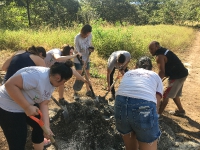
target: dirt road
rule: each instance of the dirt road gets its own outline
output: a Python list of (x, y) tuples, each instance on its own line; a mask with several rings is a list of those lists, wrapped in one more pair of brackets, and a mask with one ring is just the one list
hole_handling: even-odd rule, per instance
[[(186, 112), (186, 116), (182, 118), (171, 115), (167, 112), (177, 109), (172, 99), (170, 102), (167, 107), (165, 112), (164, 115), (165, 116), (163, 121), (169, 124), (171, 124), (172, 129), (175, 133), (181, 140), (182, 142), (190, 140), (192, 140), (196, 142), (200, 142), (200, 75), (200, 44), (200, 32), (197, 32), (196, 40), (191, 44), (191, 48), (190, 46), (187, 51), (178, 54), (182, 61), (188, 69), (189, 71), (189, 75), (184, 85), (183, 90), (183, 94), (181, 98), (181, 101), (184, 108)], [(199, 148), (196, 149), (200, 149), (200, 146), (195, 146)]]

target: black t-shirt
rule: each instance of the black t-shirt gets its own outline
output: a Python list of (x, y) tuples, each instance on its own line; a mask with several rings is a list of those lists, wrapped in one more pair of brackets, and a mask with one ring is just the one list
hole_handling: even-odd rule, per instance
[(179, 79), (187, 76), (188, 75), (188, 71), (184, 66), (180, 59), (171, 51), (170, 51), (165, 48), (161, 47), (161, 48), (157, 50), (155, 54), (156, 56), (161, 55), (165, 55), (167, 58), (167, 63), (165, 65), (165, 76), (169, 77), (169, 79)]

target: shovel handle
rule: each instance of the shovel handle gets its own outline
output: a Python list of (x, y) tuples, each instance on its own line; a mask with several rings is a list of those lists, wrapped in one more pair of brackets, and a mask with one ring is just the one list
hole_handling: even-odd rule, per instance
[(168, 77), (164, 77), (162, 80), (163, 83), (167, 78)]
[(62, 109), (62, 108), (58, 101), (52, 96), (51, 95), (51, 99)]
[[(92, 93), (93, 97), (95, 97), (94, 91), (89, 80), (87, 73), (85, 69), (85, 66), (84, 66), (81, 58), (77, 55), (77, 59), (78, 59), (83, 68), (84, 74), (85, 72), (85, 77), (89, 84), (89, 87)], [(91, 51), (88, 56), (87, 62), (89, 58), (89, 57), (91, 53)], [(86, 63), (86, 65), (87, 65), (87, 64)]]
[[(40, 110), (38, 110), (39, 116), (40, 114), (40, 119), (39, 119), (34, 116), (28, 116), (37, 123), (39, 124), (39, 125), (42, 129), (45, 134), (49, 135), (49, 132), (44, 125), (44, 122), (42, 120), (42, 114)], [(51, 143), (55, 143), (55, 138), (54, 140), (53, 136), (50, 136)]]
[[(121, 76), (120, 77), (119, 73), (118, 71), (118, 75), (110, 87), (111, 90), (117, 81)], [(106, 97), (110, 91), (107, 91), (105, 95), (103, 96)]]
[[(49, 131), (47, 130), (45, 126), (41, 126), (42, 129), (45, 134), (49, 135)], [(50, 139), (51, 143), (55, 143), (55, 140), (52, 135), (51, 137), (50, 135)]]

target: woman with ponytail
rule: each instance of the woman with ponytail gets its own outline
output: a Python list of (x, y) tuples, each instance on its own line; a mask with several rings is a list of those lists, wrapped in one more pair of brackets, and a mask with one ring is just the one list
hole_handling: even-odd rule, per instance
[(8, 59), (5, 62), (2, 67), (2, 70), (7, 72), (4, 78), (4, 83), (16, 72), (20, 69), (25, 67), (32, 66), (46, 66), (44, 60), (44, 59), (46, 56), (46, 52), (44, 48), (39, 46), (38, 47), (32, 46), (25, 51), (23, 50), (17, 52)]
[[(62, 85), (72, 77), (73, 73), (72, 66), (72, 62), (62, 63), (57, 62), (49, 68), (45, 67), (40, 67), (36, 66), (28, 67), (23, 68), (16, 72), (10, 79), (6, 81), (4, 85), (0, 86), (0, 125), (3, 131), (9, 146), (9, 150), (24, 150), (26, 142), (27, 134), (27, 124), (33, 128), (32, 133), (32, 140), (35, 150), (43, 150), (44, 146), (43, 142), (45, 138), (49, 139), (53, 134), (50, 128), (49, 118), (48, 111), (48, 103), (55, 88)], [(51, 135), (44, 134), (42, 129), (36, 122), (29, 118), (29, 116), (34, 116), (38, 115), (38, 110), (42, 111), (44, 125), (47, 129)], [(35, 104), (39, 104), (39, 108), (34, 105)]]

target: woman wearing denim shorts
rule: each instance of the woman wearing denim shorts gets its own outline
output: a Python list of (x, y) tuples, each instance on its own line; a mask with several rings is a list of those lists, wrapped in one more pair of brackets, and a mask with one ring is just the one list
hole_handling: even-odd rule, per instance
[(125, 144), (126, 150), (138, 150), (138, 148), (141, 150), (157, 150), (157, 141), (161, 133), (159, 127), (157, 110), (158, 110), (160, 102), (163, 92), (163, 85), (161, 80), (159, 76), (155, 72), (151, 71), (152, 67), (151, 60), (147, 57), (141, 57), (136, 64), (136, 69), (126, 72), (123, 77), (116, 94), (115, 110), (116, 128), (121, 134)]

